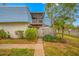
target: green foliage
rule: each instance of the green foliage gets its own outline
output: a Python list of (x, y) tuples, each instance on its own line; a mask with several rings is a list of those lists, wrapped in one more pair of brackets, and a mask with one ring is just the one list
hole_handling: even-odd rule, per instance
[(7, 38), (11, 38), (10, 34), (11, 33), (7, 32)]
[[(57, 3), (59, 4), (53, 3), (48, 4), (50, 3), (46, 4), (46, 10), (48, 17), (52, 20), (53, 20), (53, 29), (57, 30), (61, 30), (62, 32), (62, 40), (63, 38), (65, 27), (65, 25), (68, 24), (72, 25), (72, 24), (75, 20), (74, 16), (75, 18), (75, 13), (77, 12), (75, 12), (77, 4), (71, 3), (72, 4), (66, 3), (68, 4), (59, 3), (61, 4)], [(71, 26), (68, 28), (72, 28), (72, 26)], [(50, 16), (50, 14), (51, 14), (51, 15)], [(50, 17), (51, 17), (52, 18), (50, 18)]]
[(8, 38), (9, 34), (2, 29), (0, 31), (0, 39), (7, 38)]
[(34, 50), (32, 49), (21, 49), (15, 48), (17, 49), (13, 48), (15, 49), (0, 49), (0, 56), (33, 56), (34, 54)]
[(24, 38), (23, 34), (24, 36), (23, 32), (25, 31), (18, 30), (20, 31), (16, 31), (16, 35), (19, 36), (17, 37), (23, 39)]
[(53, 36), (48, 34), (44, 36), (43, 39), (45, 41), (55, 41), (56, 40), (56, 36)]
[(37, 29), (35, 28), (29, 28), (25, 30), (25, 34), (24, 35), (26, 39), (28, 39), (32, 40), (33, 38), (33, 40), (36, 39), (37, 39)]

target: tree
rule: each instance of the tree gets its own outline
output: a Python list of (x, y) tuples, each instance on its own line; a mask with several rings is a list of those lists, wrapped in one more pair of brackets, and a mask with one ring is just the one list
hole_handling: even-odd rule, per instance
[[(67, 3), (66, 4), (60, 3), (59, 4), (51, 3), (52, 4), (47, 4), (46, 7), (47, 14), (50, 16), (51, 13), (51, 19), (54, 20), (53, 23), (54, 28), (56, 28), (56, 27), (60, 29), (61, 29), (62, 33), (62, 40), (64, 36), (63, 37), (64, 33), (65, 27), (65, 24), (72, 24), (74, 22), (75, 18), (76, 8), (76, 4), (72, 3), (71, 4)], [(53, 18), (55, 19), (52, 19)], [(55, 24), (55, 22), (56, 22), (56, 23)], [(55, 25), (55, 26), (54, 27), (54, 25)]]
[(75, 30), (76, 27), (72, 24), (65, 24), (65, 28), (66, 32), (66, 35), (68, 31), (69, 36), (71, 31), (71, 30)]
[(78, 27), (77, 25), (76, 30), (79, 31), (79, 26)]
[(57, 6), (56, 8), (56, 4), (51, 3), (47, 3), (45, 6), (45, 10), (48, 16), (51, 20), (51, 28), (52, 26), (55, 34), (56, 36), (56, 32), (54, 24), (55, 23), (55, 19), (56, 19), (54, 14), (58, 11)]

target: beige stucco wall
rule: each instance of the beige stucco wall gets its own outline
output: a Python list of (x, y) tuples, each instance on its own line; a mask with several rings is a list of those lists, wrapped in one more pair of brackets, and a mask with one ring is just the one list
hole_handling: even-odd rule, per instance
[(16, 36), (15, 31), (20, 30), (25, 30), (28, 26), (28, 24), (26, 23), (0, 23), (0, 29), (3, 29), (7, 32), (9, 32), (12, 38), (17, 38), (17, 34)]
[(54, 36), (54, 32), (52, 28), (48, 27), (40, 27), (38, 30), (39, 37), (43, 37), (45, 35), (49, 34), (53, 36)]

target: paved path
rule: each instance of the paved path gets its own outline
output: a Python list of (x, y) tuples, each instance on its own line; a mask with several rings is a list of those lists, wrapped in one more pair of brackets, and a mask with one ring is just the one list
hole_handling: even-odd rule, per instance
[(42, 39), (38, 39), (37, 43), (35, 44), (0, 44), (0, 48), (5, 49), (5, 48), (9, 49), (16, 48), (24, 48), (35, 49), (34, 57), (35, 56), (44, 56), (44, 54), (43, 43)]
[(35, 48), (35, 52), (34, 55), (37, 56), (44, 56), (43, 42), (42, 39), (38, 39), (38, 41)]

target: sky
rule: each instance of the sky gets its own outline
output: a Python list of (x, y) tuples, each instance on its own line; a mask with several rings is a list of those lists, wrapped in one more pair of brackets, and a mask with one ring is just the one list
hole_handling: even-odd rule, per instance
[[(44, 9), (45, 4), (41, 3), (9, 3), (4, 5), (11, 6), (27, 6), (31, 13), (32, 12), (45, 12), (45, 7)], [(46, 17), (44, 20), (44, 23), (50, 25), (51, 21), (50, 23), (50, 19), (49, 21)], [(76, 18), (76, 21), (74, 23), (75, 26), (79, 25), (79, 18)], [(0, 5), (2, 5), (1, 3)]]
[(40, 3), (17, 3), (13, 4), (11, 3), (6, 5), (11, 6), (27, 6), (29, 8), (30, 12), (44, 12), (44, 4)]

